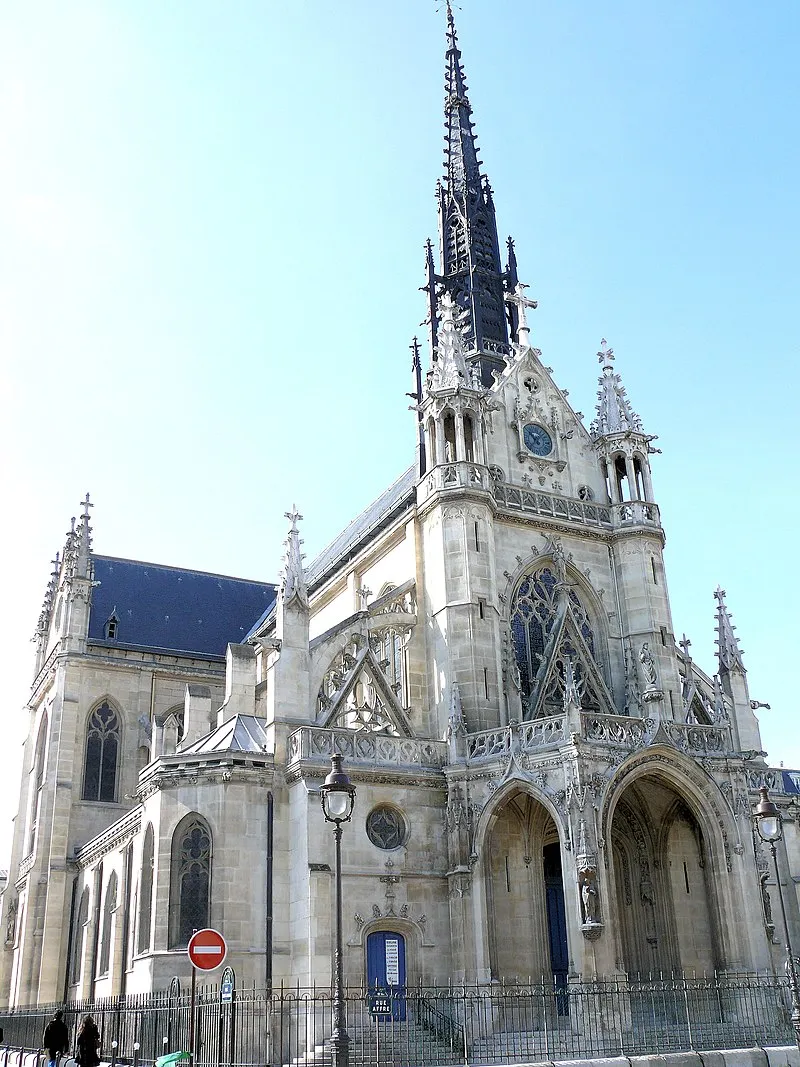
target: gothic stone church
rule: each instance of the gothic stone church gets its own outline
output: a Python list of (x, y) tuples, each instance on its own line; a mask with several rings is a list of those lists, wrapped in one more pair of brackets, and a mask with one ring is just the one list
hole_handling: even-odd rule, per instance
[[(652, 441), (622, 387), (611, 350), (603, 344), (596, 415), (587, 427), (531, 342), (526, 298), (511, 240), (502, 266), (492, 191), (481, 171), (453, 14), (448, 12), (446, 60), (446, 174), (438, 190), (439, 249), (426, 249), (430, 370), (416, 364), (418, 437), (413, 463), (308, 566), (300, 553), (299, 515), (292, 511), (278, 586), (98, 555), (92, 547), (88, 498), (54, 568), (39, 621), (24, 770), (8, 885), (3, 897), (0, 1000), (16, 1005), (162, 989), (190, 971), (184, 948), (193, 930), (210, 924), (224, 933), (239, 980), (328, 983), (332, 958), (332, 838), (320, 811), (319, 786), (338, 752), (358, 790), (354, 817), (344, 834), (345, 972), (353, 982), (378, 977), (387, 940), (398, 946), (400, 979), (478, 981), (679, 971), (767, 970), (781, 965), (783, 931), (773, 923), (774, 877), (753, 836), (750, 811), (765, 780), (785, 810), (797, 788), (791, 774), (767, 768), (742, 658), (722, 589), (716, 591), (717, 663), (709, 675), (675, 639), (663, 556), (664, 534), (651, 467)], [(787, 888), (799, 864), (794, 819), (788, 818), (778, 857)], [(797, 923), (797, 897), (788, 891), (790, 923)]]

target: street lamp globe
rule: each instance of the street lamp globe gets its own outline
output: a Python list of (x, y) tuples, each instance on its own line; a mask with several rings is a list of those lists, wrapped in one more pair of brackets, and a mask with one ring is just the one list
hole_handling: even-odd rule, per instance
[(753, 813), (753, 817), (757, 831), (762, 840), (768, 843), (778, 842), (782, 835), (782, 819), (779, 811), (775, 804), (771, 801), (766, 787), (761, 787), (759, 791), (760, 795), (760, 800)]
[(320, 790), (323, 813), (327, 821), (338, 824), (348, 821), (351, 817), (353, 809), (355, 796), (355, 788), (342, 768), (342, 755), (334, 754), (331, 758), (331, 770), (327, 776)]

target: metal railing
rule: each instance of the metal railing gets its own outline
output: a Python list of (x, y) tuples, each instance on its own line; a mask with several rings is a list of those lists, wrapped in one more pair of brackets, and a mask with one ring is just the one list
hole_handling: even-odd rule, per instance
[[(448, 986), (421, 985), (385, 991), (350, 985), (344, 990), (352, 1067), (403, 1067), (422, 1063), (436, 1067), (525, 1062), (794, 1044), (786, 979), (764, 974), (720, 974), (708, 977), (663, 976), (626, 980), (613, 978), (556, 985), (550, 978), (528, 983)], [(329, 989), (276, 986), (269, 996), (263, 989), (236, 990), (230, 1003), (222, 1003), (217, 987), (203, 987), (198, 993), (195, 1011), (195, 1064), (199, 1067), (280, 1067), (286, 1065), (328, 1067), (331, 1055), (326, 1043), (332, 1027), (333, 1007)], [(149, 1064), (165, 1052), (188, 1050), (190, 998), (166, 992), (66, 1005), (65, 1018), (73, 1039), (80, 1018), (91, 1013), (102, 1032), (102, 1058), (116, 1062)], [(0, 1012), (6, 1042), (16, 1049), (36, 1050), (55, 1005)]]

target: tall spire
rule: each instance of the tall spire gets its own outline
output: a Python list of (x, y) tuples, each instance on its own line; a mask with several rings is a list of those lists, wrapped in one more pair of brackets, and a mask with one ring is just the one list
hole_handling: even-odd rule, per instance
[[(451, 4), (447, 2), (447, 41), (445, 71), (445, 175), (437, 190), (439, 213), (441, 274), (432, 278), (429, 264), (428, 290), (438, 282), (450, 292), (459, 311), (457, 324), (466, 344), (469, 363), (479, 365), (483, 385), (492, 385), (492, 370), (503, 370), (508, 349), (509, 334), (503, 297), (506, 274), (502, 271), (494, 206), (491, 189), (481, 170), (466, 82)], [(431, 324), (432, 345), (436, 346), (436, 323), (434, 315)]]
[(614, 369), (614, 353), (603, 337), (597, 359), (602, 365), (602, 374), (600, 378), (597, 399), (596, 415), (591, 427), (592, 435), (599, 436), (628, 431), (643, 432), (641, 419), (633, 410), (619, 375)]
[(726, 592), (719, 585), (714, 594), (717, 601), (717, 635), (716, 642), (720, 673), (736, 671), (745, 673), (742, 654), (729, 611), (725, 602)]

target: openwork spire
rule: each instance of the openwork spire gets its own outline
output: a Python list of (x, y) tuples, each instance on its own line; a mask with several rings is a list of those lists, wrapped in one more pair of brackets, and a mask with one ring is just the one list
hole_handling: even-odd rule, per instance
[(600, 436), (627, 431), (643, 432), (642, 421), (632, 408), (619, 374), (614, 371), (614, 353), (612, 348), (608, 347), (606, 340), (602, 338), (598, 359), (602, 366), (602, 374), (600, 378), (597, 399), (596, 416), (590, 427), (591, 433), (595, 436)]
[(469, 363), (479, 366), (483, 385), (492, 385), (492, 370), (502, 371), (508, 350), (508, 328), (503, 298), (506, 275), (502, 272), (494, 206), (491, 189), (481, 170), (466, 82), (452, 9), (448, 2), (445, 71), (445, 175), (437, 190), (439, 209), (441, 274), (434, 274), (430, 255), (428, 262), (428, 289), (431, 306), (431, 335), (433, 348), (437, 347), (437, 305), (434, 297), (443, 288), (451, 294), (457, 308), (456, 325), (465, 340)]
[(447, 43), (445, 73), (446, 182), (449, 191), (464, 197), (468, 190), (476, 195), (480, 192), (481, 178), (477, 146), (471, 116), (472, 110), (468, 99), (466, 82), (452, 8), (449, 2), (447, 8)]
[(299, 550), (303, 542), (299, 537), (297, 522), (302, 520), (303, 516), (298, 513), (295, 505), (290, 512), (285, 513), (285, 517), (290, 520), (290, 527), (287, 537), (284, 542), (285, 549), (283, 563), (280, 578), (280, 595), (286, 605), (296, 599), (304, 607), (308, 606), (308, 597), (303, 564), (304, 554)]
[(717, 601), (717, 636), (716, 640), (719, 665), (720, 672), (726, 671), (728, 672), (737, 671), (745, 673), (742, 653), (729, 612), (725, 600), (726, 592), (719, 586), (714, 594)]

